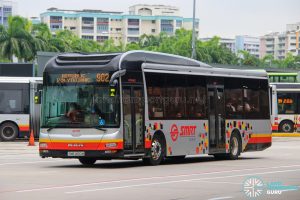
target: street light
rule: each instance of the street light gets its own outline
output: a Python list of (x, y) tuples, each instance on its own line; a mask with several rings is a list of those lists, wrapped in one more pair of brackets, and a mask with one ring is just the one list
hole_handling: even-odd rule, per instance
[(195, 35), (196, 37), (195, 30), (195, 23), (196, 25), (195, 21), (196, 7), (196, 0), (193, 0), (193, 23), (192, 38), (192, 53), (191, 58), (194, 59), (195, 59), (196, 55), (196, 48), (195, 44), (196, 40)]

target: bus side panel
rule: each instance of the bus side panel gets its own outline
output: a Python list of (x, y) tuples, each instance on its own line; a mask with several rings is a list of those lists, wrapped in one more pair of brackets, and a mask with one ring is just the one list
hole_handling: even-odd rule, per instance
[(242, 152), (251, 151), (260, 151), (265, 149), (271, 146), (272, 140), (272, 135), (270, 125), (270, 120), (226, 120), (225, 127), (226, 125), (226, 152), (229, 153), (229, 147), (231, 134), (235, 131), (237, 131), (240, 133), (242, 144)]
[(0, 114), (0, 125), (1, 123), (9, 121), (14, 123), (18, 126), (19, 132), (19, 133), (18, 137), (22, 137), (27, 136), (28, 138), (30, 130), (30, 125), (29, 114)]
[(155, 133), (161, 132), (164, 134), (166, 141), (166, 156), (192, 155), (203, 154), (207, 154), (209, 150), (208, 148), (209, 144), (208, 131), (209, 131), (208, 126), (208, 120), (164, 120), (160, 121), (156, 120), (150, 120), (146, 122), (146, 126), (145, 147), (147, 149), (151, 148), (151, 140)]

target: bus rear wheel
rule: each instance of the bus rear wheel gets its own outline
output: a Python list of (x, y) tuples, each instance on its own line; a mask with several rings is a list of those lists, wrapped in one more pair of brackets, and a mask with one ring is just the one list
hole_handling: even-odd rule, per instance
[(90, 166), (94, 165), (97, 160), (93, 158), (79, 158), (79, 162), (84, 165), (86, 166)]
[(223, 154), (225, 153), (219, 154), (214, 154), (215, 159), (218, 160), (225, 160), (223, 159), (230, 160), (234, 160), (238, 159), (239, 156), (241, 152), (242, 146), (242, 144), (240, 138), (237, 133), (233, 133), (230, 140), (230, 144), (229, 153)]
[(280, 125), (279, 130), (282, 132), (287, 133), (291, 133), (293, 132), (293, 128), (294, 124), (290, 121), (283, 121)]
[(147, 164), (153, 165), (158, 165), (164, 160), (166, 153), (165, 155), (166, 150), (165, 143), (163, 137), (159, 135), (155, 135), (153, 138), (152, 143), (150, 155), (151, 156), (147, 158), (143, 158), (143, 161)]
[(18, 134), (18, 127), (14, 124), (10, 122), (7, 122), (3, 123), (0, 127), (0, 140), (5, 141), (13, 141), (17, 138)]

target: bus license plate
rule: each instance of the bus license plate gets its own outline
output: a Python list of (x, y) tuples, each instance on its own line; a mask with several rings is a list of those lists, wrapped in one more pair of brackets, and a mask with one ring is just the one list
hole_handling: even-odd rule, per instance
[(74, 152), (69, 152), (66, 154), (70, 157), (80, 157), (85, 156), (85, 152), (81, 151), (78, 151)]

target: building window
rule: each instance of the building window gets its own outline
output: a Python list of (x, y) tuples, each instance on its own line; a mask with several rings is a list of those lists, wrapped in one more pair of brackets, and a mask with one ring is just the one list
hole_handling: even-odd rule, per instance
[(83, 35), (82, 34), (82, 39), (91, 40), (95, 39), (94, 38), (93, 36)]
[(110, 38), (107, 36), (97, 36), (97, 42), (101, 42), (100, 43), (104, 42)]
[(152, 20), (152, 24), (155, 24), (156, 22), (156, 20)]
[(151, 32), (154, 33), (157, 31), (154, 29), (152, 29)]

